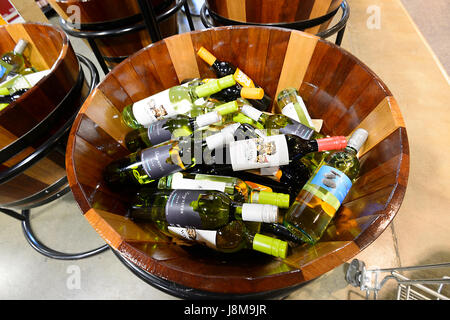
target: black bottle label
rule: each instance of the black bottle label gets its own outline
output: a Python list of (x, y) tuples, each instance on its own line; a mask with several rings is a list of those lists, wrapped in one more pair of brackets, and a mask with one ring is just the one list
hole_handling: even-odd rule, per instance
[(190, 227), (201, 228), (201, 219), (199, 213), (195, 211), (193, 206), (195, 201), (199, 200), (199, 196), (204, 192), (197, 190), (174, 190), (170, 195), (166, 204), (165, 210), (166, 218), (167, 222), (172, 225), (183, 227)]
[(141, 153), (141, 157), (142, 165), (146, 173), (150, 179), (158, 179), (165, 176), (182, 170), (180, 166), (172, 163), (171, 159), (170, 150), (172, 146), (171, 144), (154, 147), (146, 149)]
[(283, 134), (290, 134), (295, 135), (305, 140), (310, 140), (314, 132), (314, 130), (306, 126), (301, 123), (295, 121), (291, 121), (294, 123), (286, 125), (284, 128), (280, 128), (279, 132)]
[(156, 122), (152, 124), (148, 127), (148, 137), (151, 144), (152, 146), (157, 145), (163, 142), (165, 142), (171, 140), (172, 136), (170, 131), (164, 128), (168, 120), (169, 119), (164, 119)]

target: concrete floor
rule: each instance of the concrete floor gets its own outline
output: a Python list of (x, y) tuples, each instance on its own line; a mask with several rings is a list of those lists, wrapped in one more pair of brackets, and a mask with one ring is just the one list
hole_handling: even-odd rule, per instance
[[(449, 150), (447, 145), (438, 145), (437, 141), (444, 141), (449, 134), (449, 122), (447, 101), (450, 100), (447, 77), (444, 71), (449, 65), (447, 50), (440, 50), (449, 43), (435, 38), (422, 19), (430, 14), (417, 4), (421, 0), (402, 0), (404, 8), (399, 0), (349, 0), (351, 15), (342, 46), (354, 54), (375, 71), (391, 90), (398, 101), (407, 125), (411, 154), (411, 167), (408, 188), (402, 207), (393, 222), (378, 239), (356, 257), (371, 267), (393, 267), (446, 262), (450, 261), (450, 224), (448, 212), (450, 201), (443, 182), (450, 178), (447, 162), (437, 161), (438, 156), (448, 160)], [(63, 300), (98, 299), (159, 299), (176, 299), (145, 283), (133, 274), (109, 251), (87, 259), (71, 261), (49, 259), (38, 253), (26, 242), (19, 222), (8, 216), (0, 214), (0, 257), (0, 299), (59, 299)], [(32, 210), (31, 222), (37, 237), (49, 247), (65, 252), (81, 252), (101, 246), (105, 243), (83, 217), (70, 193), (51, 204)], [(344, 277), (347, 265), (345, 264), (327, 273), (290, 295), (285, 299), (320, 299), (353, 300), (365, 299), (362, 291), (347, 284)], [(366, 28), (367, 8), (374, 5), (381, 8), (381, 28), (376, 30)], [(440, 14), (433, 19), (433, 27), (443, 31), (439, 26), (448, 26), (448, 4), (440, 7)], [(396, 284), (388, 282), (380, 292), (380, 299), (395, 299)], [(75, 51), (95, 60), (84, 42), (77, 39), (71, 39)], [(182, 14), (179, 14), (181, 32), (188, 31)], [(427, 41), (427, 45), (417, 33), (415, 23)], [(196, 18), (196, 29), (204, 28)], [(439, 277), (443, 275), (437, 270), (432, 276)], [(407, 276), (431, 276), (415, 273)], [(439, 16), (444, 18), (441, 25), (437, 20)], [(415, 22), (408, 16), (405, 8), (409, 11)]]

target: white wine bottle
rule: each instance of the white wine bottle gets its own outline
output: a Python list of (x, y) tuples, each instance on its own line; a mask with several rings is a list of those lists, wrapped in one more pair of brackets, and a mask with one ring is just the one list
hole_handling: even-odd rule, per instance
[(217, 251), (228, 253), (233, 253), (245, 249), (250, 249), (281, 258), (286, 258), (288, 251), (288, 242), (279, 239), (258, 233), (255, 233), (249, 230), (242, 221), (235, 220), (217, 230), (205, 230), (194, 228), (186, 228), (170, 226), (168, 228), (173, 235), (180, 238), (202, 244)]
[(128, 126), (134, 129), (143, 127), (147, 127), (153, 122), (179, 114), (186, 114), (190, 113), (196, 103), (205, 104), (204, 98), (199, 102), (197, 101), (201, 98), (208, 97), (208, 96), (236, 83), (232, 76), (229, 76), (218, 79), (213, 79), (205, 83), (197, 80), (193, 80), (184, 84), (170, 88), (125, 107), (122, 113), (122, 121)]

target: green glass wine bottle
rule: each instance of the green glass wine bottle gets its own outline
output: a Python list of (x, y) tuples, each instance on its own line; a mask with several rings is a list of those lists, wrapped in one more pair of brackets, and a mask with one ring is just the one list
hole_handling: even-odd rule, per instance
[(354, 180), (358, 177), (360, 165), (357, 155), (358, 152), (367, 139), (368, 135), (367, 131), (363, 129), (357, 129), (350, 138), (347, 146), (344, 150), (331, 153), (305, 185), (284, 217), (284, 225), (294, 234), (311, 244), (316, 243), (320, 238), (343, 201), (351, 187)]
[(143, 221), (154, 222), (161, 228), (167, 225), (172, 225), (184, 227), (194, 227), (204, 229), (217, 229), (235, 219), (239, 220), (271, 223), (279, 221), (278, 210), (277, 206), (265, 204), (252, 204), (233, 201), (226, 193), (215, 190), (191, 190), (187, 189), (167, 190), (161, 190), (143, 187), (138, 191), (132, 201), (130, 208), (130, 217), (135, 220)]
[[(122, 121), (128, 126), (134, 129), (142, 127), (147, 127), (152, 123), (161, 119), (170, 117), (179, 114), (189, 114), (196, 104), (201, 104), (205, 103), (204, 98), (236, 83), (232, 76), (229, 76), (218, 79), (214, 79), (205, 83), (195, 80), (176, 86), (170, 88), (125, 107), (122, 112)], [(202, 101), (198, 102), (199, 98)]]
[(265, 204), (270, 204), (282, 208), (289, 208), (289, 195), (287, 194), (264, 191), (254, 189), (247, 183), (236, 177), (221, 176), (215, 175), (200, 174), (184, 172), (178, 172), (162, 178), (158, 181), (158, 189), (180, 189), (203, 190), (215, 190), (225, 192), (229, 197), (235, 201), (241, 202)]
[(295, 120), (312, 129), (314, 129), (314, 125), (304, 102), (299, 93), (295, 88), (290, 87), (284, 89), (280, 91), (277, 97), (277, 104), (280, 109), (282, 114), (291, 118)]
[(290, 134), (295, 135), (303, 139), (308, 140), (312, 139), (323, 138), (324, 136), (317, 132), (313, 129), (289, 117), (282, 114), (270, 114), (262, 112), (248, 105), (244, 105), (241, 109), (242, 113), (253, 120), (261, 124), (266, 129), (267, 135), (282, 134)]
[(215, 250), (226, 253), (233, 253), (245, 249), (250, 249), (281, 258), (286, 258), (288, 253), (288, 242), (258, 233), (251, 232), (242, 221), (235, 220), (217, 230), (205, 230), (193, 228), (185, 228), (170, 226), (168, 228), (173, 235), (186, 240), (190, 240), (207, 246)]
[(130, 152), (134, 152), (140, 149), (146, 148), (180, 137), (189, 136), (195, 131), (202, 128), (216, 123), (222, 121), (222, 116), (232, 113), (238, 110), (238, 106), (236, 101), (223, 104), (218, 106), (212, 111), (194, 118), (182, 114), (173, 116), (169, 118), (163, 119), (150, 124), (148, 128), (141, 128), (135, 129), (126, 134), (125, 139), (125, 144)]
[(14, 48), (14, 50), (3, 54), (0, 60), (0, 82), (5, 81), (10, 74), (15, 74), (20, 73), (24, 69), (25, 65), (25, 61), (23, 55), (23, 53), (29, 43), (25, 39), (20, 39)]

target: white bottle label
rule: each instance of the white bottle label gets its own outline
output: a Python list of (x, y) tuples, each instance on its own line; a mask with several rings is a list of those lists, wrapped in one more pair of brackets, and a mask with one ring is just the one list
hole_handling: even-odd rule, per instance
[(204, 230), (192, 228), (185, 228), (170, 226), (168, 226), (168, 230), (175, 235), (187, 240), (196, 241), (204, 244), (212, 248), (216, 248), (216, 240), (217, 230)]
[(227, 131), (225, 132), (219, 132), (215, 134), (209, 136), (205, 138), (205, 139), (208, 149), (213, 150), (217, 148), (220, 148), (234, 141), (234, 135)]
[(289, 164), (289, 153), (286, 139), (284, 135), (275, 135), (273, 136), (230, 142), (230, 155), (232, 167), (234, 171), (271, 167), (285, 165)]
[(287, 104), (281, 111), (282, 114), (296, 121), (300, 122), (297, 112), (295, 109), (294, 105), (291, 101), (291, 103)]
[[(141, 100), (133, 104), (132, 111), (135, 118), (142, 126), (147, 127), (152, 123), (165, 118), (171, 117), (178, 114), (186, 114), (192, 109), (192, 105), (190, 101), (184, 100), (179, 101), (175, 104), (170, 101), (169, 91), (170, 89), (165, 90), (151, 96)], [(182, 85), (186, 86), (187, 84)]]
[(181, 173), (176, 173), (172, 176), (172, 180), (171, 189), (179, 189), (202, 190), (215, 190), (225, 192), (226, 183), (224, 182), (204, 180), (185, 179)]

